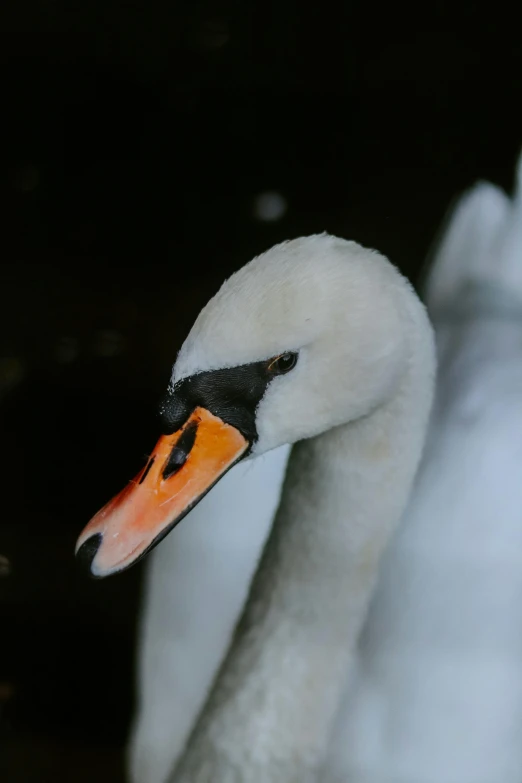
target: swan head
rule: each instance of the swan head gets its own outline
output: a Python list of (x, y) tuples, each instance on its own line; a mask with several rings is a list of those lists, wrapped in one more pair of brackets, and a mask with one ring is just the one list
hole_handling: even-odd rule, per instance
[(157, 544), (237, 461), (317, 434), (367, 415), (393, 396), (408, 364), (408, 328), (412, 328), (403, 306), (410, 285), (384, 257), (357, 244), (325, 234), (288, 241), (257, 257), (229, 278), (198, 316), (176, 359), (169, 387), (160, 409), (163, 433), (147, 465), (130, 484), (92, 519), (78, 539), (77, 554), (88, 563), (92, 576), (103, 577), (129, 567)]

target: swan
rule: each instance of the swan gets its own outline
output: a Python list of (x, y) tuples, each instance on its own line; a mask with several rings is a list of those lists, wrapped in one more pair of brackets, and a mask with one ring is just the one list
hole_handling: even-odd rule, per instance
[[(416, 781), (457, 779), (463, 783), (519, 779), (522, 762), (515, 727), (522, 698), (512, 684), (520, 678), (497, 660), (497, 677), (474, 674), (468, 666), (466, 678), (455, 668), (457, 659), (476, 661), (477, 636), (467, 633), (468, 658), (454, 630), (455, 611), (472, 623), (473, 612), (487, 621), (486, 632), (495, 633), (483, 593), (494, 594), (489, 583), (517, 585), (522, 566), (514, 556), (498, 558), (493, 545), (485, 557), (486, 537), (491, 535), (517, 550), (518, 460), (513, 451), (520, 447), (510, 427), (513, 414), (505, 400), (512, 397), (522, 355), (516, 337), (522, 314), (517, 297), (522, 237), (517, 237), (517, 225), (522, 225), (520, 186), (513, 202), (497, 187), (481, 182), (454, 203), (427, 264), (429, 272), (424, 292), (437, 340), (440, 359), (436, 406), (416, 484), (399, 533), (388, 551), (357, 654), (352, 686), (339, 717), (329, 755), (329, 775), (340, 781)], [(139, 646), (138, 708), (129, 746), (129, 772), (132, 783), (163, 783), (193, 724), (227, 644), (275, 510), (289, 450), (283, 447), (236, 466), (190, 514), (190, 520), (153, 552), (148, 564)], [(493, 444), (497, 468), (482, 475), (479, 493), (471, 470), (449, 512), (444, 506), (448, 482), (454, 479), (466, 448), (472, 467), (476, 464), (471, 445), (478, 455)], [(458, 524), (467, 541), (468, 580), (459, 582), (460, 560), (447, 551)], [(522, 656), (513, 627), (495, 635), (515, 667)], [(504, 596), (494, 613), (504, 624), (517, 615), (517, 607)], [(478, 536), (477, 509), (490, 514), (497, 523)], [(472, 395), (485, 393), (473, 419), (461, 413)], [(509, 507), (499, 526), (493, 506), (500, 491)], [(415, 637), (430, 622), (438, 644)], [(491, 414), (506, 418), (492, 441)], [(451, 591), (441, 592), (440, 575), (451, 576)], [(485, 368), (494, 386), (489, 394), (485, 384)], [(475, 571), (475, 584), (470, 578), (470, 567)], [(387, 722), (389, 715), (402, 719)]]
[[(435, 409), (417, 481), (398, 535), (389, 548), (357, 653), (351, 687), (339, 716), (329, 752), (326, 779), (388, 783), (457, 780), (461, 783), (521, 779), (522, 762), (518, 741), (513, 742), (522, 696), (512, 684), (521, 678), (500, 662), (500, 653), (512, 660), (515, 671), (522, 656), (515, 627), (507, 626), (517, 614), (517, 587), (522, 565), (514, 555), (498, 557), (498, 545), (518, 550), (518, 459), (515, 452), (522, 447), (510, 427), (515, 418), (508, 401), (514, 397), (522, 354), (517, 338), (522, 311), (518, 301), (522, 288), (517, 278), (522, 253), (520, 184), (513, 203), (498, 187), (480, 182), (452, 204), (429, 259), (424, 294), (436, 335), (440, 359)], [(191, 513), (189, 521), (157, 548), (149, 560), (139, 642), (138, 710), (129, 745), (129, 772), (132, 783), (164, 783), (173, 761), (178, 757), (224, 652), (269, 528), (279, 494), (288, 451), (284, 447), (237, 465)], [(485, 632), (497, 638), (496, 675), (482, 676), (474, 653), (485, 646), (471, 630), (474, 615), (483, 619)], [(494, 595), (490, 582), (513, 592), (495, 607), (495, 626), (484, 594)], [(489, 451), (497, 469), (482, 470), (480, 492), (475, 484), (476, 455)], [(460, 547), (466, 547), (466, 568), (452, 550), (459, 527)], [(456, 629), (456, 612), (467, 625), (466, 646)], [(463, 413), (476, 395), (483, 395), (472, 417)], [(446, 508), (450, 481), (458, 494)], [(495, 518), (497, 505), (504, 508), (501, 523)], [(460, 658), (467, 672), (464, 678), (456, 665)], [(485, 523), (482, 532), (477, 528), (478, 513)], [(462, 474), (462, 460), (470, 464), (469, 472)], [(443, 577), (452, 589), (440, 590)], [(496, 526), (487, 526), (488, 513)], [(500, 427), (491, 417), (500, 416)]]
[(435, 363), (433, 332), (425, 309), (408, 282), (384, 256), (353, 243), (325, 234), (286, 242), (255, 259), (234, 274), (200, 313), (177, 357), (162, 411), (164, 432), (142, 472), (93, 518), (78, 539), (76, 553), (96, 578), (105, 577), (129, 567), (160, 541), (234, 464), (246, 456), (263, 454), (284, 444), (292, 445), (278, 509), (240, 620), (224, 662), (170, 780), (174, 783), (314, 781), (323, 761), (359, 633), (375, 583), (380, 558), (406, 506), (422, 451), (433, 395)]
[(522, 625), (519, 618), (522, 601), (522, 306), (522, 157), (518, 165), (517, 186), (512, 200), (492, 184), (478, 183), (455, 204), (426, 280), (426, 298), (438, 345), (438, 377), (434, 411), (424, 454), (406, 514), (382, 562), (380, 577), (360, 640), (352, 679), (329, 747), (329, 780), (359, 783), (520, 783), (522, 776)]

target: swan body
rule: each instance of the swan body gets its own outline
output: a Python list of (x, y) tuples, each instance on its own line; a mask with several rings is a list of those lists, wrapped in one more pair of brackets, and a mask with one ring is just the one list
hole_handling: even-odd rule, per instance
[(519, 167), (518, 188), (513, 201), (493, 185), (480, 183), (462, 198), (453, 211), (432, 264), (426, 288), (428, 307), (437, 335), (439, 368), (436, 399), (426, 449), (406, 515), (383, 561), (380, 578), (360, 640), (354, 675), (331, 741), (325, 782), (353, 783), (519, 783), (522, 777), (522, 624), (518, 621), (522, 599), (522, 483), (519, 478), (522, 456), (522, 197)]

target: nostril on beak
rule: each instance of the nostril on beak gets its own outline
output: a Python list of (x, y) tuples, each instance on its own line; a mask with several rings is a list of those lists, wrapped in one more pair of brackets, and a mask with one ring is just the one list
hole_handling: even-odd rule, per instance
[(102, 540), (102, 533), (97, 533), (89, 538), (84, 542), (76, 553), (76, 557), (81, 566), (91, 573), (92, 576), (91, 567), (92, 563), (101, 544)]
[(186, 462), (195, 442), (198, 426), (197, 422), (189, 422), (183, 431), (170, 455), (167, 463), (163, 470), (163, 479), (165, 480), (179, 471)]

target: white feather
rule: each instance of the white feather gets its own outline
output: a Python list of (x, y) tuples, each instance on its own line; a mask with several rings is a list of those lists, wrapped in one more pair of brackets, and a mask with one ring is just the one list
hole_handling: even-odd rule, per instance
[(519, 618), (522, 601), (522, 250), (522, 208), (519, 167), (518, 190), (512, 202), (494, 186), (479, 184), (457, 203), (432, 264), (428, 279), (427, 298), (439, 345), (439, 371), (436, 402), (424, 457), (407, 513), (383, 563), (381, 577), (361, 639), (356, 672), (331, 744), (329, 769), (324, 780), (363, 783), (521, 783), (522, 770), (522, 627)]

